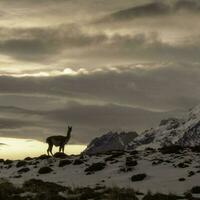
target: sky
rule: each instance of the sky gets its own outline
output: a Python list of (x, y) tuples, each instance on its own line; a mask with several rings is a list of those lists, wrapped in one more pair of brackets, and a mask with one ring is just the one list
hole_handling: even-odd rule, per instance
[(59, 134), (66, 135), (68, 125), (73, 126), (72, 137), (69, 144), (76, 145), (85, 145), (93, 138), (110, 131), (136, 131), (140, 133), (146, 129), (156, 126), (161, 119), (173, 116), (178, 116), (190, 108), (200, 103), (200, 12), (200, 1), (195, 0), (80, 0), (0, 0), (0, 137), (30, 139), (40, 142), (44, 142), (46, 137)]

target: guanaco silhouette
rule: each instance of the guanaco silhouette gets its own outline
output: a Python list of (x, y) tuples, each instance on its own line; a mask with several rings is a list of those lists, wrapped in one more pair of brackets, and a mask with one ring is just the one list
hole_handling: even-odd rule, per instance
[(64, 149), (66, 144), (67, 144), (71, 137), (72, 126), (68, 126), (68, 131), (66, 136), (59, 135), (55, 136), (51, 136), (46, 139), (46, 143), (48, 143), (47, 155), (48, 153), (48, 156), (50, 152), (53, 157), (52, 148), (53, 150), (53, 145), (57, 147), (59, 146), (59, 152), (61, 152), (61, 150), (64, 154)]

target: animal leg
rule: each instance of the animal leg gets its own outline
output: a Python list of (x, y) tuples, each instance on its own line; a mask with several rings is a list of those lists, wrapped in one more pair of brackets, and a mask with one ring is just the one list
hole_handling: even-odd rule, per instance
[(53, 144), (50, 144), (49, 147), (49, 151), (53, 157), (52, 148), (53, 150)]
[(47, 152), (48, 156), (50, 152), (50, 144), (48, 142), (48, 147)]
[(64, 154), (64, 150), (65, 146), (62, 147), (62, 151)]
[(59, 146), (59, 152), (61, 152), (62, 148), (62, 146)]

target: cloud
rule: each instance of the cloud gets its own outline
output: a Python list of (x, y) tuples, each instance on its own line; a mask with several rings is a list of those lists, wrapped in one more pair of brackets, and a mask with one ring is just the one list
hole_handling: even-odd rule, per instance
[(2, 143), (0, 143), (0, 146), (6, 146), (8, 144)]
[[(86, 0), (66, 1), (42, 0), (38, 2), (31, 0), (23, 1), (3, 0), (0, 4), (2, 12), (0, 24), (0, 111), (0, 129), (3, 136), (34, 138), (43, 141), (47, 135), (65, 133), (67, 124), (72, 124), (74, 128), (73, 142), (82, 143), (87, 143), (90, 139), (111, 129), (118, 129), (143, 130), (156, 124), (160, 119), (180, 112), (199, 103), (200, 98), (199, 93), (200, 60), (199, 13), (200, 7), (199, 1), (191, 0), (170, 1), (128, 0), (119, 1), (115, 0), (110, 0), (108, 5), (107, 0)], [(100, 18), (101, 23), (97, 22)]]
[(160, 17), (162, 16), (173, 15), (180, 12), (184, 11), (198, 14), (198, 11), (200, 11), (200, 5), (198, 1), (194, 0), (178, 0), (171, 4), (167, 1), (155, 1), (148, 3), (144, 3), (140, 5), (137, 5), (133, 7), (117, 11), (99, 20), (97, 20), (97, 23), (105, 23), (119, 21), (123, 21), (130, 20), (143, 17)]
[[(83, 105), (79, 103), (75, 102), (71, 102), (67, 107), (61, 109), (57, 109), (45, 111), (34, 110), (28, 110), (17, 108), (1, 107), (0, 111), (5, 114), (11, 111), (16, 118), (10, 119), (0, 119), (1, 136), (5, 136), (8, 137), (14, 135), (17, 137), (29, 138), (31, 137), (40, 140), (44, 141), (46, 135), (51, 135), (56, 133), (60, 133), (65, 134), (67, 125), (72, 125), (74, 128), (74, 130), (72, 142), (84, 143), (88, 143), (92, 138), (100, 134), (107, 132), (111, 130), (115, 131), (128, 130), (136, 130), (140, 131), (153, 125), (162, 117), (171, 115), (168, 113), (156, 112), (135, 108), (111, 104), (101, 105)], [(147, 126), (142, 125), (145, 121)], [(19, 116), (22, 120), (18, 120)], [(38, 117), (41, 121), (39, 123)], [(29, 119), (27, 124), (27, 118)]]
[(160, 16), (165, 15), (171, 13), (171, 10), (169, 5), (165, 3), (159, 2), (154, 2), (152, 3), (145, 4), (143, 5), (135, 6), (131, 8), (126, 9), (115, 12), (112, 14), (98, 21), (99, 22), (113, 21), (124, 20), (128, 20), (133, 19), (139, 17), (157, 16)]
[(2, 39), (0, 41), (0, 53), (12, 56), (17, 59), (37, 61), (62, 52), (65, 49), (72, 50), (75, 48), (82, 48), (97, 45), (107, 40), (107, 36), (103, 34), (99, 33), (95, 34), (91, 34), (83, 32), (78, 26), (71, 24), (66, 25), (62, 25), (54, 27), (34, 28), (1, 28), (0, 33)]
[[(3, 37), (7, 37), (0, 41), (0, 53), (10, 56), (18, 60), (42, 63), (52, 65), (51, 60), (54, 64), (58, 59), (58, 63), (68, 58), (72, 60), (72, 65), (82, 65), (93, 66), (95, 67), (101, 65), (120, 63), (120, 64), (127, 63), (131, 63), (137, 61), (159, 62), (162, 61), (173, 61), (182, 62), (187, 61), (200, 62), (199, 54), (200, 50), (200, 42), (199, 37), (193, 37), (191, 41), (187, 38), (184, 38), (182, 43), (171, 43), (163, 41), (163, 38), (158, 33), (142, 34), (144, 33), (129, 35), (131, 34), (123, 34), (115, 33), (110, 36), (106, 33), (90, 33), (75, 26), (67, 25), (54, 28), (40, 28), (3, 30), (4, 34), (0, 34)], [(14, 38), (15, 35), (19, 35), (18, 38)], [(7, 36), (4, 35), (7, 31)]]
[[(89, 99), (94, 102), (110, 103), (114, 102), (123, 105), (128, 105), (159, 110), (159, 109), (163, 110), (173, 109), (178, 107), (182, 108), (183, 104), (191, 104), (200, 100), (198, 95), (199, 91), (198, 83), (200, 71), (199, 64), (182, 63), (156, 65), (152, 64), (136, 65), (124, 67), (120, 67), (108, 69), (102, 68), (102, 70), (92, 71), (86, 74), (78, 74), (74, 76), (64, 75), (60, 76), (38, 77), (23, 77), (19, 78), (6, 76), (0, 76), (0, 89), (2, 94), (13, 94), (51, 96), (62, 98), (62, 97), (66, 97), (77, 100), (82, 101)], [(193, 89), (191, 92), (191, 86)]]

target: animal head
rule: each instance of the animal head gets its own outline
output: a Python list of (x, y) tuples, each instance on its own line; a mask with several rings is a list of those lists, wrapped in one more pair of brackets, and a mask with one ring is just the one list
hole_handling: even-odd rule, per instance
[(68, 132), (71, 132), (72, 130), (72, 126), (68, 126)]

